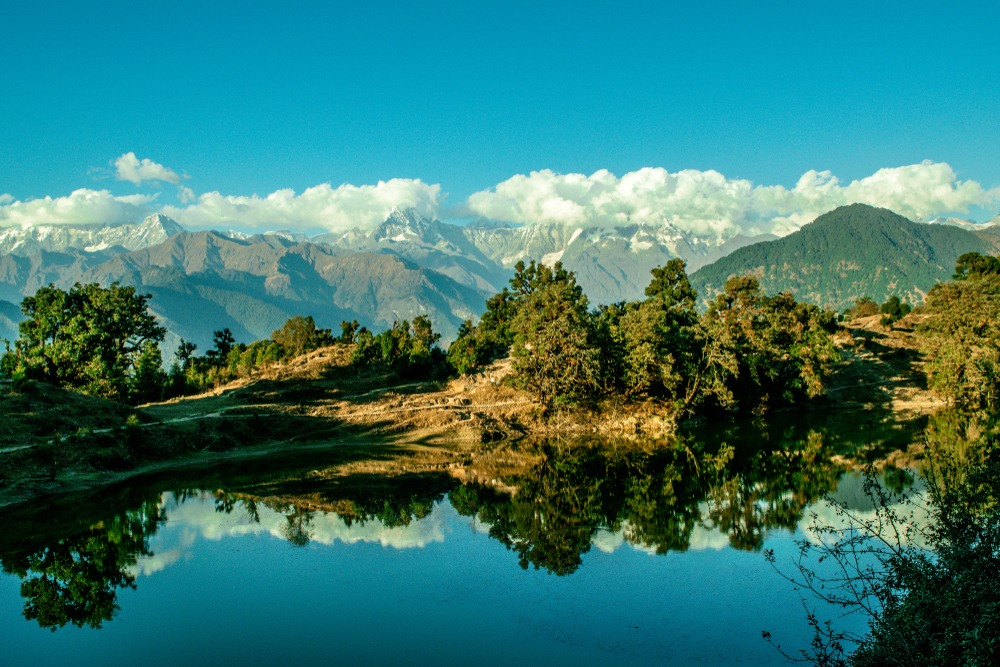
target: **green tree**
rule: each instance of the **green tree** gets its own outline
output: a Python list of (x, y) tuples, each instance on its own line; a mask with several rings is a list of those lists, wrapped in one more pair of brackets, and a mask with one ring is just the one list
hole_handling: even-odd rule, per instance
[(17, 575), (22, 579), (20, 590), (25, 602), (23, 612), (26, 619), (36, 621), (41, 627), (54, 630), (69, 624), (79, 627), (101, 628), (104, 622), (110, 621), (117, 610), (117, 593), (119, 589), (135, 588), (134, 567), (139, 556), (151, 554), (148, 541), (165, 519), (156, 499), (144, 502), (141, 507), (93, 524), (81, 533), (51, 541), (28, 553), (1, 553), (4, 571)]
[(342, 321), (340, 325), (342, 333), (339, 338), (340, 342), (347, 343), (354, 343), (360, 326), (358, 320), (349, 321)]
[[(858, 612), (869, 619), (869, 631), (865, 636), (841, 630), (832, 622), (820, 623), (814, 610), (807, 616), (815, 635), (811, 649), (800, 651), (805, 661), (820, 665), (885, 665), (994, 665), (1000, 648), (1000, 537), (1000, 466), (995, 428), (964, 421), (959, 429), (936, 430), (934, 420), (927, 431), (928, 459), (921, 464), (925, 490), (921, 495), (914, 487), (897, 493), (881, 483), (872, 467), (866, 473), (864, 489), (874, 508), (872, 517), (863, 516), (846, 503), (827, 501), (839, 516), (840, 523), (812, 525), (813, 539), (799, 541), (800, 557), (790, 573), (781, 573), (801, 589), (812, 593), (817, 601), (831, 604), (841, 616)], [(940, 437), (945, 434), (966, 434), (973, 430), (985, 435), (974, 444), (978, 455), (969, 459)], [(832, 563), (834, 575), (827, 575), (819, 568), (821, 562)], [(766, 558), (777, 567), (773, 552), (767, 551)], [(912, 512), (915, 504), (925, 511)]]
[(698, 338), (695, 329), (698, 319), (695, 307), (696, 295), (688, 280), (683, 260), (675, 259), (652, 271), (652, 279), (646, 290), (646, 300), (632, 307), (626, 307), (619, 324), (618, 338), (623, 350), (623, 383), (627, 392), (633, 395), (657, 396), (676, 402), (679, 407), (688, 404), (692, 398), (687, 389), (691, 379), (696, 376)]
[(205, 357), (212, 364), (219, 367), (223, 366), (227, 363), (229, 355), (236, 343), (235, 336), (229, 328), (213, 331), (213, 349), (207, 351)]
[(992, 256), (985, 256), (975, 252), (971, 252), (960, 255), (956, 263), (955, 273), (952, 277), (956, 280), (963, 280), (976, 277), (1000, 275), (1000, 259)]
[(334, 340), (330, 329), (318, 329), (312, 316), (293, 316), (286, 321), (282, 328), (273, 332), (271, 336), (272, 340), (279, 345), (285, 357), (294, 357), (327, 345), (332, 345)]
[(137, 294), (133, 287), (124, 287), (115, 282), (106, 289), (94, 284), (82, 285), (78, 283), (68, 293), (51, 285), (22, 300), (22, 311), (26, 319), (19, 324), (19, 337), (6, 364), (26, 377), (81, 390), (90, 394), (108, 398), (123, 399), (127, 397), (139, 357), (149, 343), (155, 344), (163, 339), (166, 330), (157, 324), (156, 319), (148, 310), (149, 295)]
[(917, 328), (925, 358), (929, 387), (952, 404), (971, 409), (996, 407), (1000, 393), (1000, 276), (985, 275), (975, 279), (965, 279), (937, 285), (929, 292), (922, 311), (928, 316)]
[(162, 357), (158, 346), (152, 341), (146, 341), (136, 361), (135, 370), (130, 382), (129, 391), (129, 401), (136, 404), (157, 401), (163, 398), (167, 380), (167, 376), (162, 367)]
[(910, 304), (901, 301), (897, 295), (892, 295), (880, 307), (880, 311), (883, 315), (881, 322), (884, 326), (890, 326), (897, 321), (909, 314), (912, 310)]
[(566, 270), (557, 262), (553, 268), (532, 262), (529, 268), (516, 274), (511, 284), (520, 295), (518, 311), (511, 324), (514, 332), (514, 342), (511, 350), (515, 382), (521, 387), (533, 392), (548, 406), (591, 399), (599, 393), (601, 380), (600, 353), (595, 344), (595, 333), (592, 320), (588, 312), (588, 302), (573, 273)]
[(810, 305), (800, 304), (787, 292), (770, 297), (762, 293), (756, 279), (750, 275), (727, 279), (724, 290), (711, 304), (702, 321), (705, 339), (699, 371), (699, 380), (708, 396), (723, 408), (748, 407), (758, 412), (767, 410), (771, 405), (792, 403), (804, 398), (812, 398), (823, 393), (825, 380), (839, 355), (829, 335), (835, 328), (833, 314)]

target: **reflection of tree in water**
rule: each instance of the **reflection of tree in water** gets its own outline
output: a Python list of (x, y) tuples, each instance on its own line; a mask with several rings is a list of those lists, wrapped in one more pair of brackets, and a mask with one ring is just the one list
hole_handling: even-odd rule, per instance
[(474, 516), (490, 526), (490, 535), (518, 555), (520, 567), (535, 566), (563, 576), (578, 569), (598, 530), (621, 531), (628, 542), (661, 552), (688, 549), (694, 529), (700, 525), (727, 533), (733, 548), (760, 550), (765, 532), (776, 527), (794, 529), (808, 504), (835, 488), (841, 469), (830, 462), (820, 434), (810, 433), (805, 441), (790, 449), (761, 450), (744, 461), (735, 462), (732, 449), (723, 445), (715, 454), (696, 450), (685, 441), (649, 450), (631, 447), (540, 445), (540, 462), (526, 474), (507, 481), (518, 489), (512, 496), (481, 486), (465, 486), (451, 493), (452, 504), (461, 515)]
[(760, 451), (753, 455), (748, 466), (742, 469), (720, 471), (720, 477), (708, 486), (709, 518), (714, 526), (728, 534), (732, 547), (745, 550), (758, 550), (762, 548), (765, 533), (770, 529), (783, 528), (793, 532), (801, 519), (806, 506), (835, 488), (843, 468), (829, 463), (829, 453), (824, 447), (822, 438), (819, 433), (811, 432), (796, 450)]
[(118, 589), (135, 588), (135, 576), (132, 570), (139, 556), (150, 555), (148, 541), (164, 520), (157, 498), (145, 501), (141, 506), (95, 524), (80, 533), (29, 550), (0, 553), (3, 570), (22, 579), (20, 590), (25, 601), (23, 612), (26, 619), (37, 621), (40, 626), (54, 630), (69, 623), (79, 627), (100, 628), (105, 621), (110, 621), (117, 609)]
[(285, 517), (285, 523), (282, 529), (282, 536), (293, 546), (306, 546), (312, 538), (312, 523), (315, 515), (333, 513), (342, 519), (347, 527), (377, 521), (387, 528), (407, 526), (430, 515), (435, 503), (443, 499), (445, 491), (453, 485), (449, 478), (437, 475), (429, 484), (427, 479), (417, 476), (416, 481), (404, 478), (387, 483), (384, 478), (371, 488), (356, 488), (348, 493), (328, 491), (328, 497), (262, 496), (218, 490), (213, 493), (216, 512), (229, 514), (238, 508), (245, 513), (250, 523), (260, 523), (260, 505)]

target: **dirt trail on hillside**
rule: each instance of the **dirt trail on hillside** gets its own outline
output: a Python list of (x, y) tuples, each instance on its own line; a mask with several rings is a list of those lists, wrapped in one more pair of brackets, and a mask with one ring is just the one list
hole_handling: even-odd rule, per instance
[[(438, 382), (396, 379), (388, 373), (350, 368), (348, 346), (336, 346), (316, 351), (201, 395), (181, 398), (136, 409), (37, 384), (7, 400), (0, 423), (0, 507), (46, 494), (90, 488), (153, 472), (230, 461), (331, 452), (342, 461), (334, 475), (361, 470), (382, 475), (415, 470), (449, 470), (452, 475), (489, 479), (490, 443), (515, 439), (527, 434), (563, 436), (598, 434), (641, 440), (673, 431), (674, 423), (659, 405), (609, 401), (599, 411), (544, 417), (541, 403), (503, 381), (511, 372), (511, 360), (502, 360), (467, 377)], [(944, 406), (928, 390), (911, 317), (893, 329), (880, 326), (877, 317), (847, 325), (836, 338), (848, 362), (839, 367), (828, 385), (827, 400), (815, 409), (866, 410), (894, 420), (909, 420)]]

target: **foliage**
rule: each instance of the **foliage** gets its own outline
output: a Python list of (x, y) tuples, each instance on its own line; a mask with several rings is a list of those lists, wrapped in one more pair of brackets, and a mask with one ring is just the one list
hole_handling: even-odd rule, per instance
[(591, 312), (573, 273), (561, 267), (519, 263), (509, 286), (491, 299), (479, 324), (466, 321), (448, 352), (449, 363), (458, 373), (466, 374), (509, 352), (513, 358), (514, 384), (534, 393), (547, 408), (615, 396), (661, 402), (680, 415), (705, 402), (730, 410), (745, 404), (758, 411), (822, 394), (826, 377), (838, 356), (829, 335), (836, 327), (832, 314), (797, 302), (787, 293), (768, 298), (753, 277), (732, 278), (700, 321), (695, 308), (697, 296), (686, 274), (683, 260), (675, 259), (653, 270), (644, 301), (605, 305)]
[(412, 322), (405, 320), (395, 322), (391, 328), (374, 336), (364, 328), (356, 336), (356, 346), (351, 355), (351, 362), (356, 365), (380, 364), (404, 377), (419, 377), (426, 378), (438, 375), (443, 367), (445, 355), (438, 345), (441, 335), (433, 331), (432, 323), (427, 316), (422, 315), (415, 318)]
[(976, 252), (970, 252), (962, 255), (957, 259), (953, 279), (958, 280), (963, 280), (971, 278), (1000, 275), (1000, 261), (997, 257), (986, 255), (982, 255)]
[(939, 284), (929, 293), (923, 311), (927, 316), (917, 330), (920, 335), (922, 351), (927, 359), (926, 370), (930, 387), (952, 404), (967, 408), (995, 408), (1000, 390), (1000, 276), (987, 275)]
[(592, 322), (588, 312), (588, 301), (572, 274), (557, 263), (552, 267), (533, 264), (515, 274), (512, 284), (516, 288), (522, 283), (518, 309), (511, 323), (515, 335), (511, 348), (515, 384), (534, 393), (548, 406), (585, 400), (597, 394), (600, 387), (601, 371)]
[(676, 259), (652, 271), (652, 279), (645, 292), (648, 299), (635, 305), (626, 305), (614, 335), (622, 349), (622, 378), (625, 391), (630, 395), (661, 397), (682, 406), (691, 402), (690, 381), (697, 376), (699, 337), (696, 328), (698, 317), (695, 309), (696, 295), (688, 280), (683, 260)]
[(735, 549), (759, 550), (768, 529), (794, 527), (802, 517), (806, 505), (833, 489), (842, 469), (830, 462), (830, 451), (820, 434), (810, 431), (786, 449), (779, 444), (737, 461), (730, 446), (707, 452), (696, 443), (681, 439), (647, 450), (638, 447), (549, 442), (533, 443), (529, 449), (537, 463), (503, 481), (518, 490), (510, 495), (488, 486), (467, 485), (450, 492), (451, 503), (461, 515), (474, 516), (490, 527), (490, 535), (516, 554), (521, 568), (535, 567), (561, 576), (577, 571), (599, 530), (622, 531), (627, 542), (660, 553), (688, 550), (697, 527), (723, 532)]
[[(869, 633), (863, 636), (838, 629), (832, 622), (820, 622), (814, 611), (807, 614), (816, 635), (810, 649), (799, 652), (805, 661), (821, 665), (993, 665), (1000, 646), (1000, 528), (1000, 459), (995, 432), (978, 442), (979, 456), (974, 460), (956, 456), (956, 450), (933, 429), (926, 431), (931, 454), (922, 472), (926, 490), (920, 499), (915, 489), (894, 492), (879, 482), (874, 469), (867, 470), (864, 489), (875, 509), (865, 516), (836, 501), (828, 500), (843, 524), (822, 526), (815, 521), (812, 530), (818, 541), (800, 540), (800, 557), (792, 574), (785, 576), (821, 601), (869, 618)], [(834, 574), (826, 575), (818, 569), (824, 560), (834, 565)], [(767, 558), (774, 564), (774, 554), (768, 551)]]
[(476, 325), (470, 320), (465, 321), (460, 328), (456, 339), (449, 348), (448, 362), (457, 373), (464, 375), (484, 365), (509, 354), (514, 338), (513, 321), (522, 304), (522, 299), (531, 291), (530, 280), (527, 276), (527, 272), (535, 273), (534, 264), (527, 268), (522, 261), (515, 266), (515, 276), (509, 281), (513, 290), (506, 288), (487, 300), (485, 311)]
[(890, 326), (902, 318), (907, 316), (912, 310), (912, 306), (906, 302), (902, 302), (897, 295), (892, 295), (886, 302), (881, 305), (879, 310), (882, 314), (881, 323), (884, 326)]
[(68, 624), (80, 627), (99, 628), (117, 612), (117, 590), (135, 587), (134, 567), (140, 555), (151, 555), (148, 541), (165, 519), (155, 499), (143, 503), (141, 507), (93, 524), (81, 533), (48, 543), (28, 553), (2, 553), (3, 571), (22, 577), (21, 594), (25, 600), (23, 612), (25, 618), (53, 631)]
[(873, 300), (870, 296), (864, 296), (855, 301), (853, 306), (847, 312), (848, 316), (852, 319), (867, 317), (879, 314), (880, 308), (879, 304)]
[(78, 283), (67, 292), (53, 286), (44, 287), (22, 301), (22, 312), (25, 318), (19, 325), (19, 337), (14, 346), (5, 356), (3, 367), (8, 373), (82, 391), (100, 397), (124, 400), (146, 390), (135, 386), (137, 381), (145, 383), (149, 377), (136, 378), (139, 361), (159, 354), (156, 344), (163, 339), (165, 331), (148, 310), (149, 295), (138, 295), (133, 287), (123, 287), (115, 283), (105, 289), (95, 284), (82, 285)]
[(318, 329), (312, 316), (293, 316), (286, 321), (282, 328), (273, 332), (271, 338), (281, 349), (283, 357), (294, 357), (324, 346), (333, 345), (334, 339), (330, 329)]
[(823, 392), (825, 379), (839, 355), (829, 336), (836, 326), (832, 314), (810, 305), (797, 303), (789, 293), (782, 293), (771, 297), (763, 294), (756, 279), (751, 276), (728, 279), (723, 292), (711, 304), (702, 321), (705, 340), (703, 351), (703, 380), (705, 395), (721, 407), (732, 409), (745, 406), (759, 412), (775, 404), (786, 404), (817, 396)]
[(203, 356), (195, 356), (196, 345), (182, 339), (174, 355), (176, 360), (170, 370), (165, 382), (165, 395), (169, 397), (204, 391), (235, 379), (248, 376), (260, 369), (336, 342), (330, 330), (319, 328), (311, 316), (293, 316), (279, 329), (273, 332), (270, 339), (258, 340), (248, 344), (238, 343), (229, 328), (213, 332), (213, 347)]
[(340, 325), (342, 332), (338, 340), (343, 343), (355, 343), (357, 335), (362, 328), (357, 320), (353, 320), (351, 321), (342, 321)]

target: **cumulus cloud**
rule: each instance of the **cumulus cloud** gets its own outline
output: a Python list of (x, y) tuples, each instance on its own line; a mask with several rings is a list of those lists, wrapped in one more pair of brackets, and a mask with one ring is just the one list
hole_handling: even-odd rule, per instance
[(47, 197), (25, 201), (18, 201), (8, 194), (0, 195), (0, 226), (14, 226), (29, 227), (41, 224), (89, 224), (100, 223), (113, 224), (134, 222), (153, 212), (154, 195), (115, 196), (106, 190), (79, 189), (64, 197)]
[(547, 169), (513, 177), (491, 189), (473, 194), (467, 203), (475, 215), (521, 224), (562, 224), (570, 226), (620, 226), (633, 223), (668, 224), (703, 237), (726, 238), (741, 233), (764, 233), (787, 234), (835, 207), (858, 202), (888, 208), (918, 221), (945, 213), (964, 212), (971, 206), (987, 205), (1000, 200), (1000, 189), (987, 190), (974, 180), (960, 181), (949, 164), (926, 161), (919, 164), (882, 169), (872, 175), (843, 185), (830, 171), (808, 171), (793, 187), (758, 185), (742, 179), (729, 179), (716, 171), (687, 170), (671, 173), (662, 168), (645, 168), (617, 177), (604, 169), (593, 174), (559, 174)]
[(174, 184), (180, 184), (182, 177), (173, 170), (147, 158), (138, 159), (134, 152), (131, 151), (120, 156), (112, 162), (116, 170), (117, 179), (131, 182), (138, 185), (145, 181), (162, 181)]
[(190, 227), (200, 228), (295, 229), (314, 231), (342, 231), (354, 228), (370, 229), (382, 222), (394, 208), (412, 208), (425, 217), (437, 216), (442, 197), (440, 185), (428, 185), (417, 179), (392, 179), (372, 185), (357, 186), (348, 184), (333, 187), (327, 183), (308, 188), (298, 195), (291, 189), (278, 190), (264, 197), (223, 195), (217, 192), (204, 193), (188, 206), (180, 207), (166, 206), (163, 213)]

